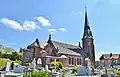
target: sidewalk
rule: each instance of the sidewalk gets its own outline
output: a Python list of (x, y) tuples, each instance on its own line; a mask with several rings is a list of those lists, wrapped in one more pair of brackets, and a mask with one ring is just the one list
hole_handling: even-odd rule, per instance
[(98, 75), (94, 76), (76, 76), (73, 74), (70, 73), (72, 72), (67, 72), (65, 75), (65, 77), (100, 77)]

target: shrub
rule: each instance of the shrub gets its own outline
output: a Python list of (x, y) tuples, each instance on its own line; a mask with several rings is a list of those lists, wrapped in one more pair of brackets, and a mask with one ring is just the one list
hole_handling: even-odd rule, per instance
[[(64, 67), (63, 63), (62, 62), (56, 61), (56, 69), (59, 70), (59, 69), (63, 69)], [(51, 63), (53, 66), (55, 63), (53, 60)]]
[(49, 72), (45, 71), (33, 70), (32, 74), (31, 72), (31, 77), (48, 77), (48, 73)]
[(72, 69), (72, 73), (78, 72), (77, 71), (77, 66), (74, 66)]

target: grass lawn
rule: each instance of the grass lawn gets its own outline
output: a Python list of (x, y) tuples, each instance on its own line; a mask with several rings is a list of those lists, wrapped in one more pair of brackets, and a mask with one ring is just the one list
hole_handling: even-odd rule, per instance
[(4, 67), (5, 66), (7, 62), (12, 62), (16, 63), (21, 64), (21, 61), (12, 61), (8, 59), (2, 58), (0, 58), (0, 68)]

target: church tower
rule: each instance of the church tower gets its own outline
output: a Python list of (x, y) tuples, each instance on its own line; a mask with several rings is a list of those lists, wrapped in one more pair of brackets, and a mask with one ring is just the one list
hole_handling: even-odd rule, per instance
[(89, 58), (93, 66), (95, 66), (95, 52), (94, 45), (94, 41), (91, 29), (90, 28), (87, 15), (87, 10), (85, 6), (85, 17), (84, 30), (82, 41), (83, 50), (86, 54), (86, 57)]

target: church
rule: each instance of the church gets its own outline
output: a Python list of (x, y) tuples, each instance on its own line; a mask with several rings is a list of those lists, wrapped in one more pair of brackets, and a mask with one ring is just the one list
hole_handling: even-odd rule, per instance
[(52, 35), (50, 34), (48, 38), (47, 43), (44, 47), (41, 44), (40, 46), (40, 42), (38, 38), (31, 44), (26, 47), (27, 48), (22, 48), (21, 47), (20, 52), (22, 55), (22, 62), (24, 66), (27, 63), (31, 63), (33, 60), (34, 58), (37, 62), (38, 58), (41, 59), (41, 64), (44, 68), (45, 65), (50, 65), (50, 62), (55, 59), (62, 62), (63, 63), (65, 67), (72, 67), (78, 65), (82, 65), (84, 66), (88, 64), (88, 60), (85, 59), (88, 58), (89, 58), (90, 62), (92, 65), (93, 67), (95, 64), (95, 51), (94, 40), (91, 29), (90, 30), (90, 26), (88, 22), (87, 11), (85, 8), (85, 16), (84, 20), (85, 18), (84, 25), (84, 31), (82, 39), (82, 46), (80, 42), (79, 41), (78, 46), (73, 45), (62, 42), (56, 41), (52, 39)]

